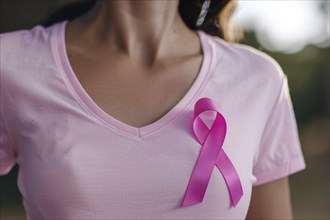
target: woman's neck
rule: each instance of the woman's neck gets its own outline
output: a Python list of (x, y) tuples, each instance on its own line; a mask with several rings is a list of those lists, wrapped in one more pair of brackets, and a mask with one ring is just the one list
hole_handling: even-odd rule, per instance
[(178, 47), (178, 42), (183, 43), (180, 45), (184, 46), (184, 39), (190, 41), (197, 37), (184, 23), (178, 11), (178, 0), (172, 1), (164, 1), (144, 0), (140, 1), (130, 0), (126, 0), (106, 1), (98, 0), (95, 6), (86, 14), (80, 20), (80, 25), (83, 30), (83, 35), (96, 44), (104, 46), (111, 50), (124, 54), (139, 63), (151, 65), (163, 57), (167, 57), (171, 54), (177, 54), (182, 47)]

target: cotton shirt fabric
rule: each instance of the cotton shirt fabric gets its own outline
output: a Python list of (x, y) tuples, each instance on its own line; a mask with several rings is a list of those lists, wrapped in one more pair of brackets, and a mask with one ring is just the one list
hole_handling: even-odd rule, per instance
[[(278, 63), (271, 57), (265, 53), (246, 45), (226, 42), (218, 37), (209, 35), (202, 31), (197, 31), (203, 51), (203, 61), (197, 77), (185, 95), (173, 108), (157, 121), (139, 128), (123, 123), (102, 110), (87, 93), (79, 82), (69, 62), (64, 38), (67, 20), (48, 27), (37, 25), (32, 28), (1, 34), (1, 134), (0, 139), (1, 175), (7, 174), (17, 162), (19, 166), (17, 183), (23, 198), (23, 203), (28, 219), (245, 219), (250, 202), (252, 187), (270, 182), (292, 174), (305, 168), (305, 163), (300, 144), (294, 112), (290, 97), (287, 78)], [(194, 105), (197, 100), (204, 97), (211, 98), (219, 108), (227, 123), (227, 133), (222, 147), (238, 173), (243, 189), (244, 194), (236, 207), (231, 206), (230, 197), (225, 181), (220, 171), (215, 166), (202, 202), (188, 207), (181, 207), (183, 197), (202, 146), (194, 137), (192, 128)]]

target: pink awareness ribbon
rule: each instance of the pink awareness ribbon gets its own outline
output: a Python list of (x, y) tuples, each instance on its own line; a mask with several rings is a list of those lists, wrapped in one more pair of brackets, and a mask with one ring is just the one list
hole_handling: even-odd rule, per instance
[[(202, 202), (206, 191), (207, 186), (211, 176), (215, 164), (224, 177), (230, 196), (232, 205), (235, 207), (243, 195), (243, 191), (240, 179), (232, 163), (222, 148), (226, 133), (226, 122), (213, 100), (209, 98), (200, 98), (195, 104), (194, 111), (193, 130), (196, 138), (202, 146), (201, 150), (193, 171), (182, 203), (182, 207), (193, 205)], [(216, 116), (210, 129), (207, 126), (199, 116), (201, 114), (206, 111), (216, 111)]]

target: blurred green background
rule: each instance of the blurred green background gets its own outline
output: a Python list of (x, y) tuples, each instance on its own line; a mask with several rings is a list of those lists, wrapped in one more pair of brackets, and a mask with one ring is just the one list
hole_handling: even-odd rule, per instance
[[(317, 44), (306, 41), (302, 47), (294, 50), (276, 50), (275, 44), (271, 47), (270, 39), (268, 39), (264, 29), (251, 25), (251, 21), (248, 26), (241, 21), (246, 21), (247, 17), (241, 16), (244, 12), (243, 8), (249, 8), (244, 5), (237, 13), (241, 24), (244, 28), (245, 38), (241, 43), (249, 45), (267, 53), (278, 61), (288, 78), (291, 96), (298, 125), (300, 138), (307, 168), (303, 171), (290, 175), (291, 195), (295, 219), (329, 219), (329, 80), (330, 64), (329, 41), (329, 1), (323, 1), (314, 1), (319, 7), (319, 15), (325, 22), (320, 33), (325, 41)], [(69, 1), (51, 0), (0, 0), (0, 33), (21, 29), (30, 28), (37, 24), (60, 5)], [(1, 186), (0, 219), (26, 219), (22, 203), (22, 199), (17, 187), (16, 182), (18, 167), (16, 166), (9, 174), (0, 178)], [(259, 4), (257, 0), (253, 2), (246, 0), (243, 4)], [(291, 17), (285, 19), (291, 20), (297, 12), (291, 11)], [(306, 11), (307, 20), (310, 13)], [(286, 3), (282, 1), (284, 8)]]

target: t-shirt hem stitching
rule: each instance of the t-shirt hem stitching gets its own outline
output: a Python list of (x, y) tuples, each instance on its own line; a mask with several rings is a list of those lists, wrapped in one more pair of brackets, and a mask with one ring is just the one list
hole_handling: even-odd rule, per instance
[(254, 174), (254, 175), (257, 179), (257, 181), (252, 185), (255, 186), (267, 183), (281, 178), (292, 174), (302, 170), (306, 168), (306, 166), (305, 162), (302, 157), (296, 157), (296, 158), (277, 167), (269, 171), (263, 172), (258, 174)]

